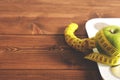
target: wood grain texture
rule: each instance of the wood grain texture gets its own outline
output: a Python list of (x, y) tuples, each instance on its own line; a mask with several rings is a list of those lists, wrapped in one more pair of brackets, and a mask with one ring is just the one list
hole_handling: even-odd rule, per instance
[[(80, 28), (76, 31), (76, 35), (79, 35), (80, 38), (84, 38), (88, 36), (87, 35), (85, 28), (85, 24), (89, 19), (96, 18), (111, 18), (116, 17), (114, 18), (120, 17), (120, 13), (119, 9), (120, 5), (119, 6), (120, 2), (119, 0), (111, 0), (113, 1), (107, 0), (68, 0), (70, 1), (64, 0), (0, 0), (0, 79), (5, 80), (102, 80), (99, 73), (96, 63), (83, 59), (83, 57), (85, 53), (78, 52), (71, 48), (65, 43), (63, 34), (66, 27), (69, 23), (74, 22), (78, 23)], [(30, 35), (33, 34), (35, 35)]]
[(97, 71), (89, 71), (73, 70), (0, 70), (1, 74), (0, 72), (0, 79), (3, 80), (100, 80), (100, 76), (98, 74), (97, 76)]
[(0, 35), (0, 73), (0, 79), (5, 80), (22, 80), (46, 80), (80, 80), (78, 79), (85, 80), (89, 80), (87, 79), (96, 80), (101, 80), (101, 76), (99, 74), (98, 69), (96, 64), (90, 61), (83, 59), (83, 53), (78, 52), (73, 49), (72, 49), (65, 43), (63, 35)]
[[(100, 17), (106, 17), (104, 16), (108, 17), (109, 15), (114, 16), (118, 16), (119, 14), (118, 15), (119, 8), (120, 4), (119, 6), (120, 1), (118, 0), (109, 1), (109, 0), (104, 1), (104, 0), (99, 1), (97, 0), (74, 0), (76, 1), (71, 0), (67, 1), (63, 0), (58, 1), (54, 0), (24, 0), (25, 1), (21, 0), (2, 0), (0, 1), (1, 9), (0, 7), (1, 15), (1, 16), (5, 16), (6, 18), (6, 16), (11, 17), (16, 16), (14, 17), (19, 16), (35, 17), (39, 16), (48, 17), (82, 17), (86, 19), (87, 19), (90, 14), (97, 14), (99, 18)], [(113, 10), (115, 11), (110, 11)], [(113, 14), (115, 15), (112, 15)]]
[(54, 36), (48, 35), (38, 35), (34, 36), (28, 35), (0, 35), (0, 64), (0, 69), (85, 69), (92, 70), (90, 69), (97, 70), (96, 64), (84, 59), (83, 56), (84, 53), (81, 53), (76, 51), (72, 49), (65, 43), (64, 38), (62, 35), (52, 35)]
[[(79, 24), (79, 28), (77, 32), (80, 35), (86, 35), (85, 24), (89, 19), (94, 18), (100, 18), (119, 17), (119, 7), (120, 1), (118, 0), (109, 1), (109, 0), (104, 1), (102, 0), (101, 1), (95, 0), (77, 0), (73, 1), (71, 0), (67, 1), (63, 0), (58, 1), (56, 0), (23, 0), (10, 0), (12, 1), (6, 0), (1, 0), (0, 3), (0, 25), (1, 29), (0, 30), (0, 34), (31, 34), (33, 29), (34, 24), (39, 28), (40, 32), (40, 34), (63, 34), (63, 32), (65, 28), (69, 23), (74, 22), (78, 23)], [(8, 28), (9, 27), (11, 28)]]
[(0, 18), (0, 34), (32, 34), (32, 33), (34, 29), (34, 28), (38, 28), (36, 29), (40, 32), (36, 34), (62, 34), (64, 33), (64, 29), (66, 28), (69, 23), (74, 22), (78, 22), (77, 20), (81, 21), (79, 23), (79, 28), (76, 33), (76, 34), (83, 35), (87, 35), (86, 33), (85, 26), (84, 22), (76, 18), (75, 19), (73, 18), (56, 18), (52, 17), (54, 18), (38, 17), (32, 17), (34, 18), (28, 17), (7, 17), (3, 18)]

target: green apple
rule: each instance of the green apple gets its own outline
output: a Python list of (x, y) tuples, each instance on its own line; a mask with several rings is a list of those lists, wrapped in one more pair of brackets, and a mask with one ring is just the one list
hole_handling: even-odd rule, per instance
[[(107, 26), (102, 29), (103, 31), (103, 33), (106, 38), (110, 43), (111, 44), (115, 47), (115, 48), (120, 49), (120, 27), (112, 25), (113, 26)], [(102, 53), (109, 55), (111, 54), (109, 54), (105, 51), (102, 49), (102, 46), (101, 48), (99, 44), (96, 40), (96, 46), (99, 52)]]

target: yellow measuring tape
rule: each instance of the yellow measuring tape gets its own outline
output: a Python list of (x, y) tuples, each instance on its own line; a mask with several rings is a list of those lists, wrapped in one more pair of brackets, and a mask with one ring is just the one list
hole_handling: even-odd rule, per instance
[(78, 27), (78, 25), (74, 23), (72, 23), (69, 25), (68, 26), (65, 30), (64, 32), (66, 43), (67, 41), (68, 45), (82, 52), (86, 52), (94, 48), (95, 48), (95, 43), (94, 38), (89, 38), (81, 39), (75, 36), (74, 33), (77, 29)]
[(120, 64), (120, 57), (112, 57), (99, 53), (94, 53), (96, 52), (92, 53), (91, 53), (86, 56), (85, 57), (85, 58), (93, 61), (98, 62), (109, 65), (109, 66), (113, 66), (118, 65)]
[(100, 30), (96, 35), (95, 37), (96, 41), (96, 43), (97, 41), (100, 46), (106, 53), (107, 54), (110, 56), (120, 56), (120, 50), (119, 50), (112, 45), (106, 38), (103, 32), (103, 30)]
[(68, 44), (69, 45), (74, 48), (82, 52), (85, 52), (91, 50), (91, 49), (96, 48), (96, 43), (100, 45), (98, 46), (102, 47), (100, 48), (106, 52), (107, 53), (98, 53), (94, 52), (89, 54), (85, 56), (85, 59), (88, 59), (93, 61), (98, 62), (112, 66), (117, 65), (119, 65), (120, 63), (120, 50), (119, 50), (112, 45), (106, 38), (103, 32), (103, 30), (101, 30), (97, 33), (95, 37), (91, 38), (89, 38), (81, 39), (75, 36), (74, 32), (77, 30), (78, 26), (76, 23), (72, 23), (65, 29), (64, 36), (65, 34), (65, 39)]

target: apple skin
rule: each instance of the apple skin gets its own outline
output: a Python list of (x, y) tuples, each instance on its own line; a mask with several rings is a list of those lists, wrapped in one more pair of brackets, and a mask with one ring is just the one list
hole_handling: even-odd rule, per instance
[[(104, 34), (107, 39), (115, 48), (120, 49), (120, 27), (118, 26), (110, 25), (112, 26), (107, 26), (102, 29)], [(109, 54), (102, 49), (96, 41), (96, 46), (99, 52), (105, 54), (109, 55), (110, 57), (110, 54)]]

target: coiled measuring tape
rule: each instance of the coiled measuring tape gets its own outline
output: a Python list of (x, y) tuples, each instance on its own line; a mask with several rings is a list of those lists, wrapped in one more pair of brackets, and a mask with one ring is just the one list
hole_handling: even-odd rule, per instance
[(102, 50), (103, 50), (108, 54), (102, 53), (98, 53), (94, 52), (89, 54), (84, 57), (86, 59), (92, 60), (93, 61), (98, 62), (112, 66), (117, 65), (119, 65), (120, 63), (120, 50), (119, 50), (112, 45), (106, 38), (103, 32), (103, 30), (101, 30), (97, 33), (95, 37), (91, 38), (87, 38), (83, 39), (77, 38), (74, 34), (75, 31), (77, 30), (78, 26), (76, 23), (71, 23), (65, 30), (65, 39), (68, 44), (69, 45), (74, 48), (82, 52), (84, 52), (89, 51), (89, 50), (94, 48), (96, 47), (96, 43), (98, 43)]
[(103, 30), (100, 30), (96, 35), (95, 37), (96, 41), (96, 43), (97, 41), (100, 46), (108, 55), (113, 56), (120, 56), (120, 50), (114, 47), (106, 38), (103, 32)]
[(69, 25), (68, 26), (65, 30), (64, 32), (66, 43), (67, 41), (68, 45), (80, 51), (81, 52), (86, 52), (94, 48), (95, 48), (95, 43), (94, 38), (89, 38), (81, 39), (75, 36), (74, 33), (77, 29), (78, 27), (79, 26), (75, 23), (72, 23)]

